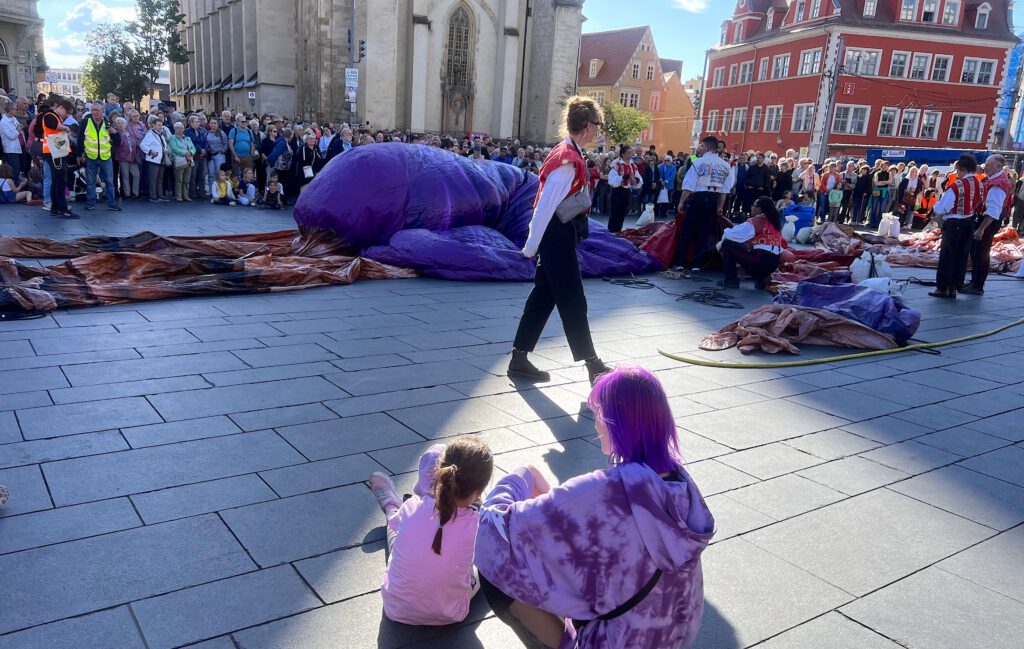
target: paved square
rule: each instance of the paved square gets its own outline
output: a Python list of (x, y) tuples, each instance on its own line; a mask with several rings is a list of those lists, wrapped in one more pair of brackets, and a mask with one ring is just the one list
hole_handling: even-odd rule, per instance
[[(519, 391), (502, 375), (508, 349), (529, 285), (414, 280), (376, 281), (315, 290), (141, 303), (54, 313), (41, 319), (0, 323), (0, 483), (11, 487), (11, 501), (0, 512), (0, 649), (195, 647), (206, 649), (516, 647), (518, 642), (477, 597), (464, 624), (419, 629), (391, 623), (381, 614), (384, 521), (364, 481), (373, 470), (391, 473), (402, 490), (412, 485), (418, 455), (432, 443), (460, 434), (476, 434), (494, 449), (498, 473), (531, 461), (558, 482), (602, 466), (583, 367), (572, 363), (555, 317), (536, 352), (536, 363), (554, 374), (551, 384)], [(635, 361), (657, 371), (672, 401), (683, 452), (718, 521), (717, 537), (704, 556), (706, 602), (701, 649), (826, 647), (868, 649), (1018, 646), (1024, 634), (1024, 361), (1024, 328), (946, 349), (940, 355), (910, 354), (803, 368), (732, 370), (683, 366), (657, 354), (658, 349), (692, 353), (700, 336), (733, 320), (739, 312), (680, 302), (659, 291), (641, 291), (586, 281), (594, 334), (601, 355), (613, 362)], [(58, 221), (35, 207), (7, 206), (0, 217), (0, 234), (14, 236), (124, 235), (147, 229), (166, 234), (210, 234), (291, 229), (290, 214), (194, 205), (183, 208), (129, 204), (124, 213), (93, 212), (78, 222)], [(922, 340), (940, 340), (994, 328), (1023, 315), (1024, 282), (994, 275), (984, 297), (937, 304), (911, 286), (907, 302), (923, 312)], [(766, 296), (744, 289), (736, 297), (749, 309), (764, 303)], [(655, 278), (668, 292), (692, 291), (696, 283)], [(901, 275), (929, 276), (932, 271), (898, 270)], [(714, 357), (740, 361), (734, 349)]]

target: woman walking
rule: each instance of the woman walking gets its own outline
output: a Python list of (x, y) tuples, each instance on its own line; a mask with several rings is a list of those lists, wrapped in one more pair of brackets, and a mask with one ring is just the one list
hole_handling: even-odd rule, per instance
[(523, 249), (524, 256), (531, 258), (539, 255), (534, 287), (526, 303), (515, 339), (508, 371), (508, 376), (538, 382), (550, 381), (549, 374), (536, 368), (526, 357), (535, 349), (552, 310), (557, 306), (574, 360), (584, 360), (592, 384), (597, 377), (610, 369), (598, 357), (594, 348), (587, 318), (587, 304), (576, 249), (577, 242), (586, 237), (590, 201), (585, 191), (588, 176), (581, 147), (591, 142), (599, 132), (603, 121), (603, 111), (593, 99), (578, 96), (568, 99), (563, 116), (567, 137), (550, 152), (539, 173), (540, 184), (528, 239)]
[(632, 159), (632, 148), (624, 143), (619, 150), (619, 156), (612, 164), (608, 178), (608, 183), (611, 190), (608, 228), (610, 232), (616, 233), (621, 231), (630, 202), (631, 190), (639, 188), (642, 184), (642, 180)]

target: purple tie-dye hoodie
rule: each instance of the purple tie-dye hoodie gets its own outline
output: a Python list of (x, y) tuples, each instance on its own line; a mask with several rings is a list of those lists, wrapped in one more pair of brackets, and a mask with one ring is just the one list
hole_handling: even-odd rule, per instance
[[(532, 477), (522, 468), (504, 477), (490, 493), (482, 511), (474, 560), (481, 574), (510, 597), (568, 619), (591, 620), (576, 636), (569, 624), (560, 649), (607, 649), (675, 647), (692, 642), (700, 626), (703, 602), (703, 588), (700, 555), (714, 534), (714, 520), (695, 482), (680, 466), (681, 482), (665, 481), (643, 463), (627, 463), (572, 479), (542, 496), (531, 500)], [(623, 605), (646, 585), (658, 568), (664, 573), (650, 594), (629, 612), (608, 621), (595, 619)]]

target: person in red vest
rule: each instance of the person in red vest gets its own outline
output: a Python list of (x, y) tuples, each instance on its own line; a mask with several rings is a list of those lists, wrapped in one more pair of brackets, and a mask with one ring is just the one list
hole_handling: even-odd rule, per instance
[(975, 216), (984, 206), (983, 185), (977, 177), (978, 165), (973, 155), (960, 155), (955, 167), (956, 179), (948, 187), (934, 207), (934, 213), (942, 232), (940, 253), (936, 278), (936, 289), (928, 294), (934, 297), (956, 299), (957, 289), (964, 285), (967, 263), (975, 233)]
[(995, 154), (988, 157), (984, 165), (986, 178), (983, 184), (984, 192), (984, 208), (979, 217), (979, 221), (975, 229), (970, 253), (971, 271), (971, 283), (959, 290), (962, 294), (980, 295), (984, 294), (984, 287), (990, 268), (990, 254), (994, 237), (1002, 223), (1009, 215), (1013, 200), (1012, 184), (1006, 170), (1006, 159), (1001, 155)]
[[(527, 355), (533, 351), (553, 310), (557, 307), (574, 360), (585, 361), (591, 384), (601, 375), (611, 370), (596, 356), (587, 316), (587, 305), (576, 249), (577, 242), (587, 237), (589, 207), (588, 174), (581, 147), (593, 141), (600, 131), (603, 121), (603, 110), (592, 98), (576, 96), (567, 100), (563, 115), (565, 139), (552, 149), (545, 160), (539, 174), (539, 187), (527, 241), (522, 254), (530, 259), (539, 255), (534, 286), (527, 300), (514, 342), (508, 376), (535, 382), (550, 381), (550, 375), (534, 366)], [(585, 202), (586, 206), (567, 222), (554, 213), (557, 209), (567, 214)], [(582, 192), (586, 194), (586, 201), (574, 199)]]

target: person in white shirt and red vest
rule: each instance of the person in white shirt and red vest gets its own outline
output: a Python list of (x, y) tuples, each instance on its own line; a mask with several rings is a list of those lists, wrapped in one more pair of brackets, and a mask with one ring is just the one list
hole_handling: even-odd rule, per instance
[(956, 180), (950, 184), (933, 209), (941, 231), (941, 243), (936, 280), (936, 289), (928, 294), (935, 297), (956, 299), (958, 288), (964, 285), (967, 264), (975, 231), (975, 217), (984, 207), (984, 189), (982, 183), (976, 176), (978, 165), (974, 156), (964, 154), (960, 156), (955, 166)]
[(611, 189), (608, 228), (611, 233), (621, 232), (629, 205), (631, 191), (642, 187), (643, 181), (636, 165), (632, 161), (632, 148), (626, 144), (622, 144), (619, 150), (619, 157), (613, 161), (608, 176), (608, 184)]
[(971, 271), (971, 283), (959, 290), (965, 294), (980, 295), (984, 294), (984, 286), (990, 270), (990, 254), (994, 237), (1004, 219), (1008, 218), (1013, 202), (1013, 186), (1005, 169), (1006, 161), (1002, 155), (994, 154), (987, 158), (984, 167), (986, 178), (983, 184), (984, 194), (984, 208), (980, 215), (975, 229), (970, 253)]
[(557, 307), (574, 360), (585, 361), (591, 383), (600, 375), (610, 371), (597, 355), (593, 345), (587, 314), (587, 305), (576, 248), (577, 241), (587, 237), (589, 208), (566, 223), (556, 216), (555, 211), (564, 200), (587, 189), (588, 174), (581, 147), (593, 141), (600, 131), (603, 121), (603, 110), (592, 98), (576, 96), (567, 100), (563, 116), (567, 137), (548, 154), (539, 173), (539, 187), (528, 237), (522, 252), (528, 259), (539, 255), (534, 286), (527, 300), (514, 342), (508, 376), (535, 382), (550, 381), (550, 375), (534, 366), (527, 357), (534, 349), (553, 310)]
[(785, 245), (781, 232), (782, 225), (780, 214), (770, 196), (761, 196), (752, 205), (750, 218), (741, 224), (725, 230), (719, 249), (722, 259), (725, 278), (722, 284), (723, 288), (734, 289), (740, 287), (737, 266), (742, 267), (755, 281), (755, 288), (765, 290), (769, 287), (771, 275), (778, 269), (781, 253)]

